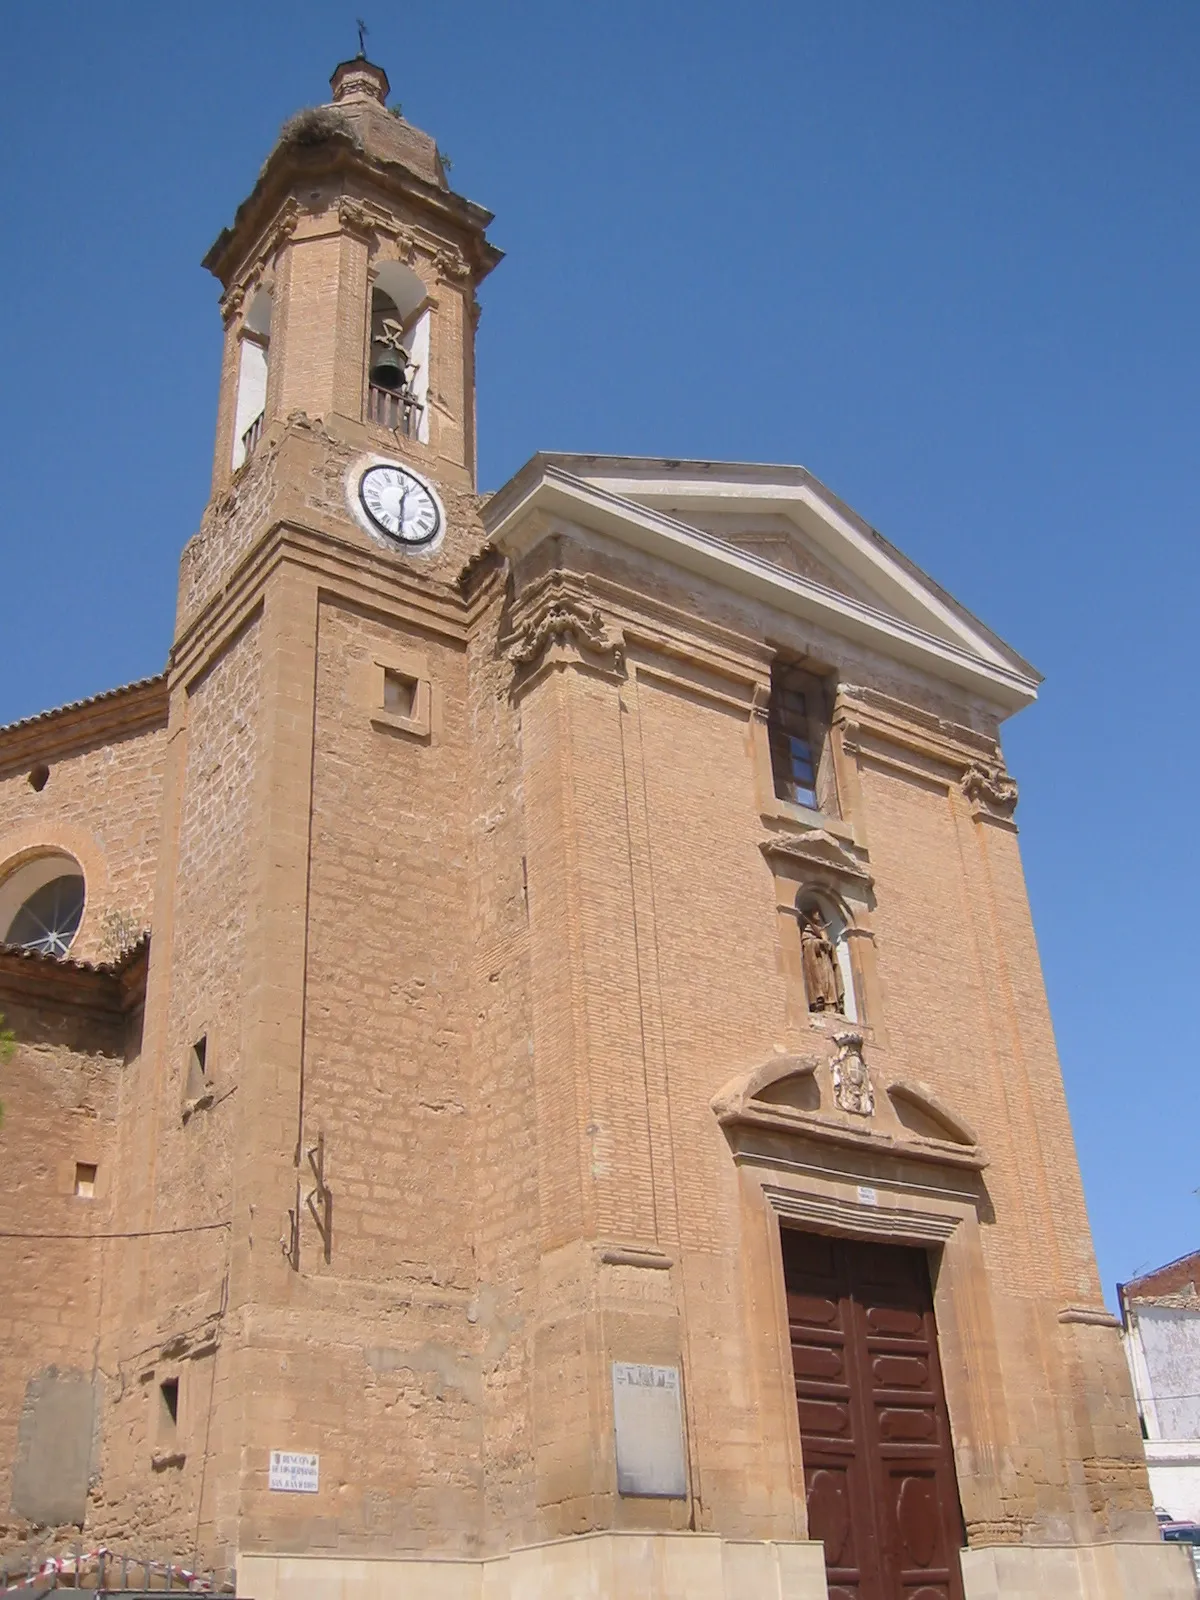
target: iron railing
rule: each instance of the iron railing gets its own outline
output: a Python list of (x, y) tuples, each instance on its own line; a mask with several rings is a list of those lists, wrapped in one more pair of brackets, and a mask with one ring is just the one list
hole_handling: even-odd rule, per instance
[(423, 407), (412, 395), (404, 391), (386, 389), (372, 383), (368, 388), (367, 415), (369, 420), (411, 438), (418, 438)]
[(265, 414), (265, 410), (258, 414), (247, 429), (243, 432), (241, 440), (245, 458), (249, 457), (260, 440), (263, 431)]

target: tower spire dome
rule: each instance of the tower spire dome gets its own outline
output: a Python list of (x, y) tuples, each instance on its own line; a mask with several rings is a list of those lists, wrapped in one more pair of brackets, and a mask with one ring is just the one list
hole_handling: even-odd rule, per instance
[(334, 104), (360, 103), (368, 101), (384, 105), (390, 90), (390, 84), (386, 73), (383, 68), (374, 64), (361, 55), (337, 65), (330, 79)]

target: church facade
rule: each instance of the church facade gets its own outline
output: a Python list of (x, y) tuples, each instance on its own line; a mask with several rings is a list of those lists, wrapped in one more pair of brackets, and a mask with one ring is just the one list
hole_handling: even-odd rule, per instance
[(182, 558), (174, 643), (164, 675), (0, 729), (0, 1008), (12, 1037), (0, 1063), (4, 1333), (0, 1346), (0, 1561), (79, 1542), (204, 1570), (257, 1600), (556, 1600), (560, 1596), (791, 1600), (1175, 1597), (1194, 1593), (1187, 1553), (1159, 1542), (1119, 1326), (1103, 1306), (1022, 873), (1001, 722), (1036, 697), (1035, 671), (802, 468), (539, 454), (495, 495), (476, 492), (474, 343), (478, 285), (498, 262), (485, 211), (450, 190), (433, 141), (386, 108), (387, 76), (361, 57), (336, 69), (331, 103), (293, 118), (206, 264), (220, 281), (225, 337), (211, 500)]

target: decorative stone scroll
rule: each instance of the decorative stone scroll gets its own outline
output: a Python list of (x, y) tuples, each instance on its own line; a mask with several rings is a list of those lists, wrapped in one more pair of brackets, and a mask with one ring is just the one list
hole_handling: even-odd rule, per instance
[(467, 281), (472, 275), (471, 265), (461, 252), (441, 248), (437, 252), (433, 261), (439, 276), (444, 281), (459, 283)]
[(265, 271), (269, 271), (273, 258), (282, 246), (294, 233), (301, 216), (301, 207), (293, 196), (286, 201), (267, 230), (252, 258), (252, 264), (242, 276), (231, 283), (222, 298), (219, 308), (225, 327), (238, 315), (248, 296), (252, 295), (262, 280)]
[(238, 316), (244, 303), (248, 290), (249, 284), (246, 280), (232, 285), (223, 297), (220, 304), (220, 312), (223, 323), (226, 327)]
[(875, 1108), (875, 1098), (869, 1071), (863, 1055), (863, 1035), (855, 1030), (846, 1030), (833, 1035), (837, 1049), (831, 1064), (834, 1103), (840, 1110), (862, 1116), (873, 1116)]
[(402, 232), (394, 216), (385, 208), (377, 204), (350, 196), (343, 195), (338, 197), (337, 206), (339, 225), (347, 231), (368, 240), (373, 236), (398, 237)]
[(972, 763), (965, 771), (960, 784), (962, 792), (971, 807), (973, 817), (987, 817), (1003, 821), (1011, 821), (1018, 799), (1018, 788), (1014, 779), (1000, 767), (985, 766), (981, 763)]
[(507, 650), (507, 657), (520, 672), (533, 673), (553, 647), (561, 658), (580, 660), (599, 658), (615, 672), (623, 668), (624, 642), (619, 632), (610, 632), (599, 609), (589, 602), (590, 596), (571, 592), (556, 576), (545, 583), (521, 618), (514, 641)]

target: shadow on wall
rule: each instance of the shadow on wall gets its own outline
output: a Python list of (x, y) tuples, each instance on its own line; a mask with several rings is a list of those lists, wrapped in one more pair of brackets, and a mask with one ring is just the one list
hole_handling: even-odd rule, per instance
[(53, 1365), (28, 1380), (20, 1420), (12, 1493), (13, 1511), (35, 1524), (48, 1527), (84, 1523), (92, 1467), (97, 1415), (96, 1379), (78, 1370), (60, 1371)]

